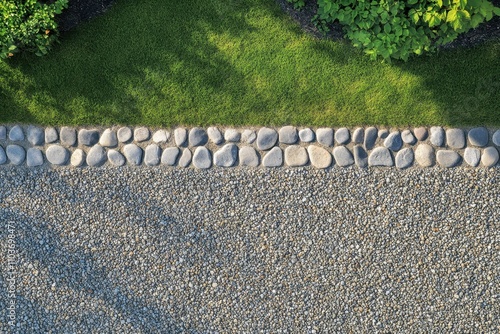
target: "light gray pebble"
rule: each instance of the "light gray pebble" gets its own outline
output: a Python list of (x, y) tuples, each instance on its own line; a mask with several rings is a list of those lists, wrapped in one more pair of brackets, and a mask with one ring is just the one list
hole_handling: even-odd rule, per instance
[(497, 146), (500, 146), (500, 130), (496, 130), (492, 137), (493, 144)]
[(491, 167), (496, 165), (499, 160), (499, 154), (498, 150), (494, 147), (488, 147), (483, 150), (481, 159), (481, 163), (486, 167)]
[(76, 144), (77, 140), (76, 129), (68, 127), (62, 127), (60, 131), (60, 140), (62, 145), (67, 146), (73, 146)]
[(476, 148), (466, 147), (464, 153), (464, 159), (468, 165), (474, 167), (478, 166), (479, 163), (481, 158), (481, 153), (480, 149)]
[(225, 141), (230, 142), (239, 142), (241, 137), (241, 135), (239, 131), (235, 129), (231, 128), (230, 129), (226, 129), (224, 133), (224, 137)]
[(316, 134), (317, 142), (322, 145), (328, 147), (330, 147), (334, 145), (334, 133), (333, 129), (329, 128), (320, 128), (316, 130)]
[(5, 164), (7, 161), (7, 157), (4, 149), (1, 145), (0, 148), (0, 165)]
[(306, 165), (309, 161), (308, 154), (305, 148), (297, 145), (292, 145), (285, 148), (285, 161), (288, 166), (293, 167), (297, 167)]
[(256, 140), (257, 136), (257, 135), (254, 130), (247, 129), (243, 131), (241, 137), (242, 142), (249, 143), (247, 144), (251, 144)]
[(378, 130), (374, 127), (370, 127), (366, 129), (364, 135), (364, 146), (366, 150), (371, 150), (374, 146), (376, 142), (378, 134)]
[(48, 143), (52, 143), (58, 140), (58, 134), (57, 129), (56, 129), (53, 127), (47, 127), (45, 130), (45, 142)]
[(27, 155), (26, 160), (28, 168), (29, 167), (33, 167), (43, 165), (43, 155), (41, 150), (37, 148), (29, 148), (27, 151)]
[(224, 140), (222, 135), (220, 131), (217, 127), (209, 127), (207, 130), (208, 136), (213, 143), (217, 145), (221, 144), (223, 141)]
[(124, 143), (129, 141), (132, 137), (132, 130), (128, 127), (121, 127), (117, 132), (117, 137), (119, 141), (119, 142)]
[(118, 145), (118, 141), (116, 133), (111, 129), (105, 129), (100, 138), (99, 143), (101, 146), (106, 147), (114, 147)]
[(37, 146), (42, 145), (44, 142), (44, 133), (43, 129), (40, 128), (35, 126), (30, 126), (28, 127), (27, 136), (28, 140), (32, 145)]
[(271, 149), (276, 143), (278, 139), (278, 134), (275, 129), (267, 128), (262, 128), (258, 131), (257, 140), (257, 146), (259, 150), (263, 150), (263, 151)]
[(336, 164), (341, 167), (345, 167), (354, 164), (354, 159), (352, 153), (344, 146), (338, 146), (333, 149), (333, 156)]
[(307, 142), (307, 143), (311, 142), (315, 140), (315, 134), (313, 130), (309, 128), (304, 128), (306, 129), (301, 129), (299, 132), (299, 137), (302, 142)]
[(78, 142), (80, 145), (91, 146), (92, 146), (98, 143), (99, 139), (99, 133), (97, 130), (93, 129), (94, 130), (81, 129), (78, 133)]
[(428, 133), (427, 129), (424, 127), (417, 127), (419, 128), (415, 128), (414, 131), (415, 136), (418, 141), (423, 141), (427, 139)]
[(292, 126), (285, 126), (279, 129), (279, 142), (285, 144), (294, 144), (297, 142), (298, 138), (298, 133), (296, 127)]
[(194, 153), (193, 158), (193, 164), (196, 168), (203, 169), (207, 169), (211, 167), (212, 165), (212, 157), (210, 152), (206, 147), (202, 146), (198, 147), (197, 147)]
[(18, 125), (16, 125), (10, 129), (9, 134), (9, 140), (14, 141), (21, 141), (25, 139), (24, 133), (22, 128)]
[(168, 147), (163, 150), (163, 152), (161, 158), (161, 163), (170, 166), (174, 166), (180, 153), (180, 149), (177, 147)]
[(238, 155), (238, 147), (234, 144), (226, 144), (220, 149), (216, 152), (214, 154), (214, 165), (221, 167), (229, 167), (233, 166), (236, 162)]
[(370, 154), (368, 160), (369, 165), (372, 166), (382, 166), (389, 167), (394, 165), (394, 162), (392, 156), (388, 148), (382, 147), (376, 147)]
[(440, 147), (444, 145), (445, 137), (445, 133), (442, 127), (431, 127), (430, 132), (430, 140), (431, 144), (435, 146)]
[(185, 148), (184, 150), (183, 148), (182, 154), (179, 160), (178, 165), (181, 167), (185, 168), (189, 166), (191, 162), (192, 158), (192, 153), (189, 148)]
[(388, 137), (389, 133), (390, 132), (386, 129), (380, 129), (378, 132), (378, 137), (382, 139), (386, 139)]
[(461, 157), (457, 152), (450, 150), (438, 150), (436, 154), (436, 159), (440, 166), (447, 168), (449, 168), (457, 166), (461, 161)]
[(239, 149), (239, 162), (241, 166), (257, 167), (259, 164), (259, 158), (258, 154), (254, 148), (249, 146), (245, 146)]
[(350, 133), (348, 129), (344, 127), (335, 131), (335, 139), (338, 144), (343, 145), (348, 144), (350, 140)]
[(356, 165), (361, 168), (366, 168), (368, 165), (368, 155), (367, 153), (361, 145), (354, 145), (353, 150), (354, 160)]
[(263, 166), (268, 167), (278, 167), (282, 165), (283, 163), (283, 153), (280, 147), (273, 147), (264, 157), (262, 161)]
[(410, 148), (404, 148), (398, 152), (395, 158), (396, 163), (396, 167), (402, 169), (410, 167), (413, 163), (414, 159), (414, 153), (412, 149)]
[(332, 163), (332, 155), (325, 148), (314, 145), (308, 145), (307, 150), (311, 163), (314, 167), (323, 169), (329, 167)]
[(401, 132), (401, 137), (403, 142), (410, 145), (414, 145), (416, 142), (417, 141), (415, 137), (411, 131), (407, 129)]
[(139, 142), (147, 141), (150, 137), (150, 132), (148, 128), (146, 127), (139, 127), (134, 130), (134, 141)]
[(362, 144), (364, 141), (364, 128), (356, 128), (353, 133), (352, 139), (353, 143), (358, 144)]
[(72, 153), (70, 161), (71, 165), (75, 167), (79, 167), (83, 165), (86, 159), (86, 155), (84, 151), (81, 149), (77, 149)]
[(110, 163), (115, 166), (120, 167), (118, 166), (123, 166), (126, 162), (126, 160), (124, 156), (118, 151), (114, 149), (110, 149), (107, 153), (107, 157)]
[(453, 149), (460, 149), (464, 148), (466, 144), (464, 131), (461, 129), (453, 128), (455, 129), (450, 129), (446, 130), (446, 141), (448, 146)]
[(433, 147), (427, 144), (420, 144), (415, 151), (415, 159), (420, 166), (423, 167), (430, 167), (434, 165), (435, 163), (435, 152)]
[(6, 135), (6, 127), (4, 126), (0, 126), (0, 140), (5, 140), (7, 136)]
[(189, 145), (193, 147), (200, 146), (202, 146), (206, 144), (208, 140), (208, 136), (205, 130), (201, 128), (197, 127), (195, 127), (190, 130), (188, 139), (189, 141)]
[(483, 147), (487, 145), (489, 140), (489, 134), (487, 129), (483, 127), (478, 127), (470, 130), (468, 134), (468, 138), (469, 142), (472, 146)]
[(152, 138), (154, 143), (165, 143), (168, 141), (170, 134), (168, 131), (160, 129), (161, 130), (158, 130), (154, 133)]
[(122, 151), (129, 164), (137, 166), (141, 164), (143, 156), (143, 151), (140, 147), (135, 144), (131, 143), (132, 144), (128, 144), (123, 147)]
[(400, 132), (396, 131), (391, 133), (385, 138), (384, 142), (384, 146), (389, 149), (393, 151), (397, 151), (401, 149), (403, 143)]
[(65, 147), (58, 145), (50, 145), (46, 150), (45, 154), (48, 161), (49, 162), (54, 165), (65, 165), (67, 162), (70, 156), (69, 152)]
[(150, 144), (145, 148), (144, 163), (148, 166), (155, 166), (159, 164), (160, 163), (161, 151), (160, 147), (156, 144)]
[(87, 155), (86, 160), (87, 165), (91, 167), (97, 167), (101, 166), (105, 163), (107, 159), (107, 155), (105, 150), (101, 145), (97, 144), (93, 146), (92, 146)]
[(187, 130), (184, 128), (178, 128), (174, 130), (174, 134), (175, 144), (179, 147), (185, 146), (185, 145), (187, 138)]

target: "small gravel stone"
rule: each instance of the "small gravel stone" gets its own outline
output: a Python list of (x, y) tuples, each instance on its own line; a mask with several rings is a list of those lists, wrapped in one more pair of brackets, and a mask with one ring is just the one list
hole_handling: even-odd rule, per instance
[(453, 149), (460, 149), (464, 148), (466, 144), (464, 131), (461, 129), (450, 129), (446, 130), (446, 141), (448, 146)]
[(475, 167), (479, 164), (481, 157), (481, 153), (480, 149), (476, 148), (466, 147), (464, 153), (464, 159), (468, 165)]
[(189, 135), (189, 145), (193, 147), (205, 145), (208, 141), (208, 136), (205, 130), (201, 128), (195, 127), (190, 130)]
[(263, 151), (271, 149), (276, 143), (278, 139), (278, 134), (274, 129), (268, 128), (261, 128), (258, 133), (257, 138), (257, 146), (259, 150), (263, 150)]
[(152, 138), (154, 143), (166, 143), (168, 140), (170, 136), (170, 134), (168, 131), (160, 129), (161, 130), (158, 130), (154, 133)]
[(107, 153), (107, 157), (111, 164), (118, 167), (121, 166), (122, 166), (126, 163), (126, 159), (125, 158), (121, 153), (114, 149), (110, 149)]
[(352, 139), (353, 143), (358, 144), (362, 144), (364, 141), (364, 128), (356, 128), (353, 133)]
[(5, 140), (6, 138), (6, 127), (4, 126), (0, 126), (0, 140)]
[(118, 145), (118, 141), (116, 133), (111, 129), (106, 129), (102, 134), (99, 141), (99, 144), (104, 147), (114, 147)]
[(224, 139), (228, 142), (239, 142), (241, 137), (241, 135), (239, 131), (231, 128), (232, 129), (226, 129), (224, 133)]
[(180, 153), (180, 149), (176, 147), (168, 147), (163, 150), (163, 152), (161, 158), (161, 163), (170, 166), (174, 166)]
[(414, 133), (417, 140), (422, 141), (424, 141), (426, 138), (427, 140), (428, 133), (427, 129), (424, 127), (419, 127), (414, 129)]
[(309, 145), (307, 148), (308, 155), (312, 165), (317, 168), (321, 168), (321, 169), (329, 167), (332, 163), (332, 156), (327, 150), (322, 147), (321, 147), (314, 145)]
[(344, 146), (338, 146), (333, 149), (333, 154), (335, 161), (336, 164), (341, 167), (345, 167), (354, 164), (354, 159), (352, 153)]
[(259, 158), (258, 154), (254, 148), (249, 146), (245, 146), (239, 149), (239, 162), (241, 166), (245, 166), (256, 167), (259, 165)]
[(97, 167), (101, 166), (105, 163), (107, 159), (107, 155), (105, 150), (101, 145), (97, 144), (93, 146), (92, 146), (87, 155), (86, 160), (87, 165), (91, 167)]
[(27, 151), (27, 155), (26, 160), (28, 168), (29, 167), (34, 167), (38, 166), (43, 165), (43, 155), (41, 150), (37, 148), (29, 148)]
[(72, 166), (77, 167), (78, 167), (82, 166), (86, 159), (86, 155), (84, 151), (81, 149), (76, 149), (71, 156), (70, 162)]
[(487, 145), (489, 140), (489, 136), (488, 131), (486, 128), (482, 127), (477, 127), (479, 128), (474, 128), (469, 131), (468, 136), (469, 143), (474, 146), (481, 147), (483, 147)]
[(81, 129), (78, 133), (78, 142), (80, 145), (91, 146), (92, 146), (98, 143), (99, 139), (99, 133), (97, 130), (93, 130)]
[(396, 167), (402, 169), (410, 167), (413, 163), (414, 159), (414, 153), (412, 149), (410, 148), (404, 148), (398, 152), (395, 159), (396, 163)]
[(320, 128), (316, 130), (316, 134), (317, 142), (322, 145), (325, 146), (330, 147), (334, 145), (334, 133), (333, 129), (329, 128)]
[(410, 145), (414, 145), (416, 142), (417, 141), (415, 137), (410, 130), (407, 129), (402, 131), (401, 135), (403, 142)]
[(140, 142), (147, 141), (150, 137), (150, 132), (148, 128), (146, 127), (139, 127), (134, 130), (134, 139), (136, 142)]
[(448, 168), (453, 167), (459, 164), (461, 160), (461, 156), (456, 152), (451, 150), (438, 150), (436, 156), (437, 162), (443, 167)]
[(499, 154), (498, 150), (494, 147), (488, 147), (483, 150), (481, 159), (481, 163), (486, 167), (491, 167), (496, 165), (499, 160)]
[(202, 146), (198, 147), (197, 147), (194, 153), (193, 158), (193, 164), (196, 168), (203, 169), (207, 169), (211, 167), (212, 165), (212, 157), (210, 152), (206, 147)]
[(378, 133), (377, 129), (374, 127), (370, 127), (366, 129), (364, 135), (364, 146), (366, 150), (371, 150), (374, 146), (375, 144), (377, 139)]
[(57, 130), (53, 127), (49, 127), (45, 129), (45, 142), (48, 143), (52, 143), (58, 140), (58, 134)]
[(184, 148), (178, 164), (179, 166), (184, 168), (188, 167), (191, 162), (192, 157), (192, 153), (189, 148)]
[(147, 166), (155, 166), (159, 164), (160, 163), (161, 151), (160, 147), (156, 144), (151, 144), (146, 147), (145, 151), (144, 162)]
[(61, 144), (65, 146), (73, 146), (76, 144), (77, 138), (76, 131), (74, 128), (66, 127), (62, 127), (60, 131), (60, 134)]
[(7, 157), (4, 149), (1, 145), (0, 148), (0, 165), (5, 164), (7, 161)]
[(366, 168), (368, 165), (368, 155), (367, 153), (361, 145), (354, 145), (353, 150), (354, 160), (356, 165), (361, 168)]
[(497, 146), (500, 146), (500, 130), (496, 130), (492, 137), (493, 144)]
[(401, 149), (403, 143), (400, 132), (396, 131), (389, 134), (384, 141), (384, 146), (389, 149), (393, 151), (397, 151)]
[(280, 147), (273, 147), (264, 157), (262, 162), (263, 166), (268, 167), (278, 167), (282, 165), (283, 163), (283, 153)]
[(48, 161), (49, 162), (54, 165), (65, 165), (67, 162), (70, 156), (69, 152), (65, 147), (58, 145), (50, 145), (46, 150), (45, 154)]
[(293, 167), (297, 167), (306, 165), (309, 161), (308, 154), (305, 148), (297, 145), (291, 145), (293, 146), (288, 146), (285, 150), (285, 161), (288, 166)]
[(117, 137), (119, 141), (119, 142), (124, 143), (129, 141), (132, 137), (132, 131), (130, 128), (126, 127), (121, 127), (117, 132)]
[(123, 147), (122, 151), (129, 164), (137, 166), (141, 164), (143, 156), (143, 151), (140, 147), (135, 144), (131, 143), (132, 144), (128, 144)]
[(425, 167), (429, 167), (434, 165), (435, 163), (435, 157), (434, 148), (431, 146), (427, 144), (420, 144), (415, 151), (415, 159), (420, 166)]
[(185, 146), (185, 145), (187, 138), (187, 130), (184, 128), (178, 128), (174, 130), (174, 134), (175, 144), (179, 147)]
[(380, 129), (378, 132), (378, 137), (382, 139), (386, 139), (388, 137), (389, 133), (390, 132), (386, 129)]
[(348, 129), (344, 127), (339, 129), (335, 132), (335, 139), (338, 144), (343, 145), (348, 144), (350, 140), (350, 133)]
[(230, 167), (234, 165), (236, 163), (238, 155), (238, 147), (234, 144), (226, 144), (214, 154), (214, 165), (221, 167)]
[(208, 136), (211, 141), (215, 144), (218, 145), (222, 143), (224, 139), (221, 133), (217, 127), (209, 127), (207, 130)]
[(37, 146), (42, 145), (44, 142), (44, 132), (41, 128), (33, 126), (29, 126), (28, 128), (27, 135), (28, 140), (32, 145)]
[(15, 125), (14, 128), (13, 126), (9, 132), (9, 140), (14, 141), (21, 141), (25, 139), (24, 132), (23, 134), (23, 130), (19, 125)]
[(304, 128), (306, 129), (301, 129), (299, 132), (299, 137), (302, 142), (306, 142), (308, 143), (314, 141), (315, 137), (315, 134), (313, 130), (309, 128)]
[(242, 142), (249, 143), (247, 144), (251, 144), (256, 140), (257, 136), (257, 135), (254, 130), (247, 129), (243, 131), (241, 137)]
[(388, 148), (382, 147), (376, 147), (370, 154), (368, 160), (369, 165), (372, 166), (384, 166), (389, 167), (394, 165), (393, 159), (390, 152)]
[(444, 145), (445, 137), (445, 133), (442, 127), (431, 127), (430, 132), (430, 140), (431, 144), (435, 146), (440, 147)]
[(292, 126), (283, 126), (279, 131), (279, 142), (285, 144), (294, 144), (297, 142), (298, 138), (298, 133), (296, 127)]

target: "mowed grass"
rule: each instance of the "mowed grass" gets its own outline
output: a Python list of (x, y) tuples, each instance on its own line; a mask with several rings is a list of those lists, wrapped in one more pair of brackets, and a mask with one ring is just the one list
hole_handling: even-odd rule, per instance
[(415, 58), (406, 63), (385, 64), (371, 61), (348, 43), (314, 39), (303, 32), (277, 5), (274, 0), (195, 0), (175, 1), (153, 0), (118, 0), (108, 13), (61, 36), (61, 43), (46, 58), (26, 55), (0, 63), (0, 123), (16, 122), (61, 125), (81, 125), (142, 124), (152, 126), (198, 125), (281, 125), (286, 124), (320, 126), (386, 125), (391, 126), (424, 125), (500, 125), (500, 40), (476, 48), (441, 52), (435, 55)]

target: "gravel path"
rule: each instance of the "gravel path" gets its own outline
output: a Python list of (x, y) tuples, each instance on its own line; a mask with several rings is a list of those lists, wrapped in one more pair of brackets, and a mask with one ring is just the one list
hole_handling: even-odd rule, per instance
[[(210, 170), (155, 168), (88, 168), (30, 169), (19, 167), (2, 167), (0, 171), (0, 313), (0, 330), (23, 333), (114, 332), (147, 333), (227, 333), (436, 332), (456, 332), (497, 333), (500, 329), (500, 240), (499, 169), (437, 168), (399, 170), (389, 169), (330, 168), (230, 169), (215, 168)], [(8, 241), (13, 234), (15, 242), (13, 248), (19, 261), (13, 265), (17, 298), (10, 298), (7, 267)], [(15, 327), (9, 326), (8, 305), (16, 303)]]

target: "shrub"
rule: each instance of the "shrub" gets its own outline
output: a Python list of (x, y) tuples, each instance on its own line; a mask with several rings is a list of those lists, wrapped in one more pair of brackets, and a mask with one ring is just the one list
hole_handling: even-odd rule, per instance
[(305, 0), (287, 0), (287, 2), (292, 3), (294, 6), (294, 8), (299, 10), (303, 8), (305, 5)]
[(415, 54), (419, 55), (427, 51), (434, 51), (438, 46), (451, 42), (460, 34), (478, 26), (482, 22), (490, 20), (495, 14), (500, 16), (500, 8), (494, 7), (488, 0), (409, 0), (405, 1), (389, 0), (370, 1), (366, 0), (318, 0), (318, 13), (314, 19), (319, 28), (327, 29), (327, 23), (337, 21), (342, 24), (347, 37), (353, 42), (354, 46), (362, 48), (371, 58), (375, 59), (379, 56), (386, 60), (393, 58), (407, 60), (409, 56)]
[(0, 58), (12, 57), (16, 53), (24, 50), (33, 52), (40, 56), (45, 55), (51, 49), (51, 45), (57, 40), (58, 36), (57, 24), (55, 20), (55, 15), (61, 13), (63, 9), (67, 7), (68, 0), (54, 0), (49, 3), (45, 3), (35, 0), (0, 0)]

